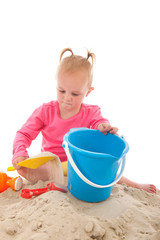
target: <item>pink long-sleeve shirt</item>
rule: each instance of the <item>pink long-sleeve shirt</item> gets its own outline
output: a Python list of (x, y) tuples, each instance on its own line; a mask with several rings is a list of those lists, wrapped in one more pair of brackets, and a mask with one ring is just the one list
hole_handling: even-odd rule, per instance
[(53, 153), (59, 156), (59, 157), (62, 162), (67, 160), (66, 155), (62, 146), (63, 137), (71, 128), (84, 127), (95, 129), (97, 129), (97, 127), (100, 123), (105, 122), (109, 123), (107, 119), (103, 118), (101, 112), (100, 108), (96, 105), (82, 104), (81, 108), (78, 114), (75, 115), (68, 119), (62, 119), (60, 115), (58, 101), (52, 101), (48, 103), (45, 103), (41, 106), (35, 110), (26, 122), (18, 132), (17, 130), (16, 136), (14, 140), (13, 147), (13, 159), (20, 156), (24, 156), (29, 157), (28, 155), (27, 148), (29, 148), (32, 142), (37, 136), (41, 131), (42, 135), (42, 144), (41, 151), (48, 151)]

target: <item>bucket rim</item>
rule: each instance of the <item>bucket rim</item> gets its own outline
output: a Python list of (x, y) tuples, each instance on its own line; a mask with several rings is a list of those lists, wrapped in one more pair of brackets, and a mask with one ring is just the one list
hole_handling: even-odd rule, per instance
[[(99, 130), (86, 128), (71, 128), (69, 132), (64, 135), (64, 137), (63, 141), (67, 141), (69, 147), (73, 150), (75, 150), (79, 152), (84, 155), (91, 156), (97, 158), (95, 157), (103, 158), (107, 156), (108, 156), (113, 159), (117, 161), (124, 155), (124, 152), (126, 152), (126, 148), (128, 148), (127, 143), (125, 140), (120, 137), (116, 135), (114, 135), (114, 137), (119, 139), (124, 142), (125, 146), (125, 147), (121, 155), (122, 156), (117, 157), (113, 155), (105, 153), (101, 153), (85, 150), (78, 147), (77, 147), (70, 142), (68, 138), (69, 138), (69, 135), (71, 135), (78, 131), (95, 131), (99, 132)], [(111, 133), (106, 133), (109, 134)]]

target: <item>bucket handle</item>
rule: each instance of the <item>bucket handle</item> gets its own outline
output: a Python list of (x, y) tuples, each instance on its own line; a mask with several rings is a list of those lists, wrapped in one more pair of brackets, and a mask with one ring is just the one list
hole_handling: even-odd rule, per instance
[[(121, 159), (121, 163), (119, 168), (120, 170), (118, 177), (111, 183), (106, 185), (101, 185), (94, 183), (86, 178), (78, 168), (75, 163), (71, 155), (69, 150), (67, 141), (64, 141), (63, 144), (63, 146), (69, 161), (72, 167), (77, 174), (82, 180), (88, 184), (93, 187), (100, 188), (105, 188), (110, 187), (117, 183), (120, 179), (122, 176), (124, 170), (125, 164), (125, 154)], [(121, 166), (121, 170), (120, 168)]]

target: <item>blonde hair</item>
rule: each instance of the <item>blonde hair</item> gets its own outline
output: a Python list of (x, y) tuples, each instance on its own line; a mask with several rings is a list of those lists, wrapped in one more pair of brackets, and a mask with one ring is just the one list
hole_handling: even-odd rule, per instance
[[(95, 54), (87, 50), (87, 56), (86, 58), (78, 55), (74, 55), (72, 49), (70, 48), (67, 48), (63, 49), (60, 55), (60, 57), (59, 61), (60, 61), (57, 71), (57, 78), (60, 72), (66, 72), (70, 73), (74, 72), (78, 70), (84, 70), (88, 73), (89, 81), (89, 86), (93, 85), (92, 84), (93, 78), (93, 66), (95, 62), (96, 57)], [(65, 54), (68, 50), (71, 54), (70, 56), (63, 58), (64, 52)], [(93, 63), (90, 63), (89, 58), (91, 58), (92, 62)]]

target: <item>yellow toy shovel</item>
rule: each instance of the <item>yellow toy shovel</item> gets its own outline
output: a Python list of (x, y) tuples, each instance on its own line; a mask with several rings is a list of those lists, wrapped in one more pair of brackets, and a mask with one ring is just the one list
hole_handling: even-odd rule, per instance
[[(18, 163), (17, 165), (20, 166), (29, 168), (34, 169), (38, 168), (39, 167), (47, 162), (51, 160), (53, 160), (57, 159), (58, 155), (57, 157), (55, 154), (48, 152), (43, 152), (33, 157), (27, 159), (23, 161)], [(62, 163), (62, 165), (63, 170), (65, 177), (67, 174), (67, 162), (66, 162)], [(7, 168), (7, 171), (13, 171), (16, 169), (12, 166), (11, 166)]]

